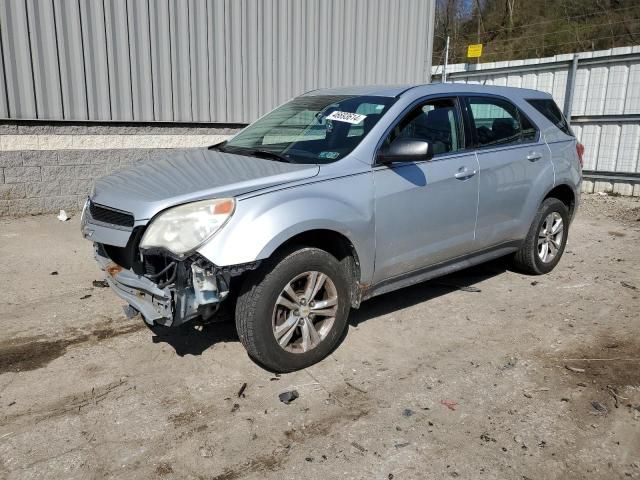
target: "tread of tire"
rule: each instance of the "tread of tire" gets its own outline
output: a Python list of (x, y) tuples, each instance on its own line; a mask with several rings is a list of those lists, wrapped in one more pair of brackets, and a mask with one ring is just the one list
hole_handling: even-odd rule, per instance
[(538, 269), (534, 255), (538, 248), (535, 244), (537, 240), (537, 229), (543, 215), (549, 206), (557, 203), (566, 209), (566, 205), (558, 199), (553, 197), (549, 197), (543, 201), (539, 208), (524, 242), (520, 248), (515, 254), (513, 258), (515, 264), (517, 268), (525, 273), (533, 275), (540, 275), (544, 273)]
[(284, 260), (294, 255), (303, 254), (310, 251), (315, 251), (325, 253), (324, 251), (316, 248), (300, 246), (295, 246), (286, 250), (274, 258), (269, 258), (261, 265), (259, 269), (251, 273), (244, 282), (237, 301), (236, 308), (236, 326), (239, 338), (249, 355), (261, 363), (266, 363), (266, 359), (261, 354), (260, 350), (257, 346), (255, 340), (254, 323), (248, 320), (255, 317), (257, 299), (261, 296), (263, 287), (270, 276), (274, 274), (274, 270), (277, 265)]

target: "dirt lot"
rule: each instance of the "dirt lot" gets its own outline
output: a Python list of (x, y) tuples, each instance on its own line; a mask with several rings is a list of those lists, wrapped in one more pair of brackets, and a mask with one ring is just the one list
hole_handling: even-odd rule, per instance
[[(277, 377), (254, 364), (246, 355), (231, 324), (185, 329), (170, 337), (157, 337), (137, 319), (125, 320), (120, 300), (107, 289), (91, 287), (100, 274), (92, 259), (90, 244), (80, 238), (77, 218), (63, 224), (52, 216), (0, 221), (0, 319), (0, 478), (196, 478), (200, 479), (289, 478), (415, 479), (419, 478), (522, 479), (640, 478), (640, 201), (592, 195), (583, 198), (583, 206), (571, 230), (568, 249), (558, 268), (549, 276), (529, 277), (508, 270), (506, 262), (497, 262), (371, 300), (352, 313), (350, 330), (343, 344), (330, 358), (307, 370)], [(278, 393), (295, 388), (301, 396), (288, 406), (278, 401)], [(455, 286), (473, 286), (481, 291), (456, 290)]]

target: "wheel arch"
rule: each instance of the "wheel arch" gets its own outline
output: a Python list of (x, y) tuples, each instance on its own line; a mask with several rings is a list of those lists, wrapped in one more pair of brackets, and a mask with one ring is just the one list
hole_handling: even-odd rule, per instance
[(564, 183), (555, 186), (548, 192), (542, 200), (542, 202), (549, 198), (556, 198), (564, 203), (567, 207), (569, 211), (569, 218), (572, 219), (574, 215), (576, 206), (576, 194), (574, 190), (570, 185)]
[(347, 274), (350, 279), (352, 304), (353, 307), (358, 307), (360, 302), (361, 280), (362, 276), (360, 258), (358, 251), (354, 243), (345, 234), (333, 229), (325, 228), (314, 228), (290, 234), (287, 238), (281, 241), (277, 246), (271, 245), (268, 252), (263, 252), (263, 256), (270, 257), (291, 249), (297, 246), (304, 247), (313, 247), (323, 250), (332, 255), (337, 259), (344, 264), (347, 270)]

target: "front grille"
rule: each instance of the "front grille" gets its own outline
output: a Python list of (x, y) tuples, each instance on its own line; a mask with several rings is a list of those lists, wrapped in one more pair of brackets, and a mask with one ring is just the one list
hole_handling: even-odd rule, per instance
[(92, 218), (97, 221), (114, 225), (126, 227), (133, 227), (134, 223), (134, 218), (132, 214), (100, 205), (90, 202), (89, 207), (89, 211)]

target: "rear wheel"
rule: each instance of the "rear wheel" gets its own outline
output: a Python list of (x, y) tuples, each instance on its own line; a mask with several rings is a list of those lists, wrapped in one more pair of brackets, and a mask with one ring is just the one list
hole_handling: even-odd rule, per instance
[(555, 198), (547, 198), (541, 205), (524, 242), (520, 249), (514, 256), (514, 261), (517, 267), (526, 273), (537, 275), (548, 273), (557, 265), (564, 251), (567, 239), (569, 220), (569, 212), (567, 206), (561, 201)]
[(334, 257), (325, 251), (314, 248), (301, 248), (289, 252), (275, 259), (268, 261), (248, 277), (238, 298), (236, 310), (236, 323), (240, 339), (251, 357), (266, 367), (278, 372), (286, 372), (305, 368), (321, 360), (331, 352), (340, 340), (347, 324), (347, 318), (350, 306), (350, 291), (348, 279), (344, 266)]

